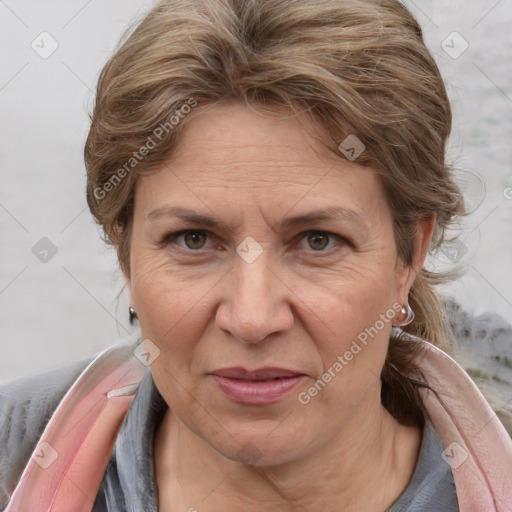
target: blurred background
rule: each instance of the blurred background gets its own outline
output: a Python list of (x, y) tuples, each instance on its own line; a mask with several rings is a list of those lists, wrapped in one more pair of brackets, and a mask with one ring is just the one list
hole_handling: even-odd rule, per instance
[[(0, 117), (0, 383), (91, 356), (134, 332), (128, 321), (128, 298), (113, 250), (103, 242), (86, 206), (83, 146), (86, 138), (95, 85), (100, 71), (126, 26), (136, 17), (142, 16), (154, 3), (146, 0), (0, 0)], [(450, 312), (458, 343), (453, 355), (467, 369), (506, 422), (512, 413), (512, 102), (512, 0), (477, 0), (467, 1), (411, 0), (405, 2), (423, 27), (425, 39), (444, 76), (453, 107), (454, 119), (449, 155), (472, 212), (457, 232), (461, 241), (450, 246), (428, 262), (434, 268), (462, 265), (466, 271), (463, 278), (442, 288), (443, 293), (454, 298)]]

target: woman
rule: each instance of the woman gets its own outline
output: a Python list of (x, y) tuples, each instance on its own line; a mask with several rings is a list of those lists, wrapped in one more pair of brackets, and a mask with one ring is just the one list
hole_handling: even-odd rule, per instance
[(88, 366), (86, 361), (2, 388), (2, 402), (2, 508), (9, 510), (158, 510), (162, 511), (275, 510), (415, 511), (419, 510), (504, 511), (511, 510), (512, 442), (466, 373), (438, 347), (449, 348), (450, 339), (442, 302), (432, 287), (444, 277), (423, 269), (426, 255), (442, 246), (445, 230), (464, 213), (463, 201), (443, 157), (451, 122), (450, 106), (437, 66), (423, 43), (421, 29), (408, 11), (395, 0), (305, 1), (194, 0), (160, 2), (126, 38), (101, 72), (85, 155), (88, 176), (87, 199), (92, 213), (115, 248), (131, 294), (130, 318), (140, 324), (141, 335), (102, 354)]

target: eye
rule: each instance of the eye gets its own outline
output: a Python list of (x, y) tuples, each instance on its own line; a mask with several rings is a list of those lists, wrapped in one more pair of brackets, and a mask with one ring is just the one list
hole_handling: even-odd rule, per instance
[(206, 231), (198, 230), (183, 230), (178, 232), (172, 233), (165, 236), (161, 243), (162, 246), (166, 246), (172, 243), (175, 243), (177, 239), (182, 239), (186, 245), (178, 244), (180, 247), (194, 251), (204, 248), (208, 234)]
[[(197, 252), (202, 249), (207, 248), (207, 240), (209, 236), (208, 232), (203, 230), (184, 230), (172, 233), (165, 236), (159, 245), (165, 247), (175, 242), (181, 249)], [(316, 252), (330, 252), (328, 246), (334, 244), (333, 240), (337, 241), (339, 245), (352, 245), (349, 241), (342, 236), (327, 232), (321, 231), (307, 231), (296, 236), (301, 241), (306, 240), (308, 247), (301, 247), (307, 250), (312, 250)], [(176, 243), (181, 239), (184, 243)]]
[(325, 250), (328, 246), (331, 240), (336, 240), (342, 244), (348, 244), (347, 240), (340, 236), (332, 233), (320, 231), (307, 231), (309, 232), (301, 233), (298, 237), (302, 240), (306, 240), (309, 248), (316, 252), (329, 252)]

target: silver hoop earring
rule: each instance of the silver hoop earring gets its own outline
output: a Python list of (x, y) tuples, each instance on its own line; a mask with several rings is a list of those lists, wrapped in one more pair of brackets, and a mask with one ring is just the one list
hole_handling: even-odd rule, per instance
[(400, 313), (403, 315), (407, 315), (404, 321), (400, 323), (397, 324), (393, 323), (393, 326), (398, 327), (402, 327), (410, 324), (414, 320), (415, 316), (414, 312), (410, 306), (408, 302), (407, 301), (407, 306), (402, 306)]
[(136, 312), (134, 308), (130, 306), (129, 309), (129, 321), (132, 326), (134, 323), (134, 319), (137, 319), (138, 317)]

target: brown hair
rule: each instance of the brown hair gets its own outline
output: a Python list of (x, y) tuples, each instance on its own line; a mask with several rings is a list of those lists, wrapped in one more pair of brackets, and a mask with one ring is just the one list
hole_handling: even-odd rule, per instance
[[(124, 35), (114, 53), (100, 74), (91, 125), (84, 151), (87, 171), (87, 199), (91, 212), (104, 231), (106, 241), (116, 246), (121, 269), (129, 276), (129, 253), (135, 189), (138, 177), (167, 161), (176, 149), (182, 129), (204, 109), (232, 99), (271, 114), (285, 109), (310, 122), (324, 146), (342, 159), (339, 144), (353, 134), (366, 146), (355, 162), (375, 168), (383, 182), (394, 221), (395, 240), (400, 261), (410, 265), (418, 222), (437, 214), (431, 251), (437, 251), (445, 239), (445, 230), (464, 211), (462, 198), (445, 161), (445, 147), (451, 127), (451, 111), (444, 84), (436, 65), (423, 40), (421, 28), (409, 11), (396, 0), (171, 0), (159, 2), (140, 22), (134, 23)], [(443, 303), (433, 286), (451, 276), (419, 270), (408, 298), (417, 318), (401, 332), (393, 332), (382, 376), (382, 403), (402, 424), (422, 423), (421, 403), (417, 386), (422, 384), (414, 360), (421, 345), (404, 336), (408, 332), (446, 348), (449, 338)]]

